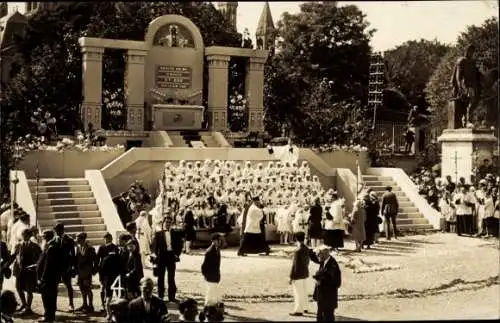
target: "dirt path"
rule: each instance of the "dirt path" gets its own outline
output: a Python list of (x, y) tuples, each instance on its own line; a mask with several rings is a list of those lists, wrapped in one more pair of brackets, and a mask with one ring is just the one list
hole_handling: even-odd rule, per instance
[[(498, 240), (486, 240), (467, 238), (449, 234), (433, 234), (418, 236), (404, 237), (395, 241), (383, 241), (373, 249), (358, 253), (343, 252), (337, 259), (342, 269), (343, 281), (337, 313), (339, 320), (407, 320), (454, 319), (467, 318), (471, 319), (500, 318)], [(261, 321), (298, 320), (315, 321), (314, 315), (300, 318), (289, 317), (293, 301), (287, 275), (290, 269), (293, 246), (274, 246), (271, 256), (259, 256), (237, 257), (235, 250), (223, 250), (221, 287), (228, 310), (227, 321)], [(200, 269), (203, 257), (201, 251), (196, 255), (182, 256), (177, 271), (178, 298), (193, 297), (202, 300), (204, 287)], [(58, 312), (58, 322), (105, 322), (103, 317), (93, 318)], [(40, 296), (36, 295), (33, 308), (38, 314), (42, 312)], [(68, 303), (67, 297), (58, 297), (59, 308), (65, 309)], [(16, 323), (33, 322), (34, 317), (16, 319)], [(14, 283), (12, 279), (4, 283), (5, 289), (13, 289)], [(311, 278), (308, 283), (311, 294), (314, 282)], [(354, 269), (365, 268), (363, 273), (355, 273)], [(310, 302), (310, 310), (315, 313), (315, 304)], [(346, 249), (353, 249), (352, 243), (346, 242)], [(313, 263), (310, 268), (312, 272), (318, 268)], [(75, 298), (76, 306), (80, 306), (80, 298)], [(96, 308), (100, 309), (100, 302), (95, 302)], [(145, 275), (152, 276), (151, 271), (147, 270)], [(171, 313), (178, 313), (172, 306)]]

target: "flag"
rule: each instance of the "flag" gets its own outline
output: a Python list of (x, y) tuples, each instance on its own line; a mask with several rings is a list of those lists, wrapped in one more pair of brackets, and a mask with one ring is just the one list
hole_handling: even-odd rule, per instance
[(357, 192), (358, 194), (361, 192), (365, 185), (363, 180), (361, 171), (360, 167), (359, 162), (360, 161), (356, 160), (357, 170)]

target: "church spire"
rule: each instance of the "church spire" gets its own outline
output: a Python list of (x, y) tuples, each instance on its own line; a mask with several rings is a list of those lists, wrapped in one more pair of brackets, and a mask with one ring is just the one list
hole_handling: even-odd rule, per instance
[(275, 29), (271, 12), (268, 1), (266, 1), (263, 9), (260, 16), (258, 24), (256, 29), (256, 33), (257, 49), (268, 49), (274, 45)]

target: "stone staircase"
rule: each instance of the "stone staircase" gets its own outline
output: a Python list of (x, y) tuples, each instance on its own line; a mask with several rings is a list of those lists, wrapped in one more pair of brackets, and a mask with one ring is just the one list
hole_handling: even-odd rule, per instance
[(397, 218), (397, 226), (400, 231), (405, 232), (413, 232), (430, 231), (434, 230), (433, 226), (428, 221), (419, 211), (418, 209), (391, 177), (371, 175), (363, 175), (363, 180), (367, 188), (370, 188), (377, 193), (380, 198), (385, 191), (385, 186), (392, 186), (392, 191), (396, 194), (399, 204), (399, 212)]
[[(52, 229), (57, 222), (63, 223), (65, 227), (65, 232), (74, 237), (80, 232), (86, 232), (88, 242), (95, 246), (102, 244), (103, 238), (106, 231), (106, 227), (102, 218), (92, 191), (90, 186), (87, 180), (83, 178), (73, 178), (55, 179), (45, 178), (39, 180), (38, 189), (38, 224), (41, 231)], [(36, 207), (36, 180), (27, 180)]]

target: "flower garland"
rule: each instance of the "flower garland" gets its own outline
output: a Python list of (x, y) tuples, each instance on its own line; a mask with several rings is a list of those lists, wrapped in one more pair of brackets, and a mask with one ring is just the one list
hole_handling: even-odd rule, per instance
[(316, 153), (331, 152), (337, 151), (358, 152), (364, 152), (368, 151), (368, 148), (364, 146), (358, 145), (339, 145), (333, 144), (331, 145), (322, 145), (318, 147), (314, 147), (310, 149)]
[(242, 95), (238, 91), (234, 91), (234, 93), (230, 96), (229, 100), (228, 109), (228, 115), (229, 113), (228, 119), (230, 126), (231, 131), (236, 132), (242, 131), (246, 131), (248, 127), (248, 100)]

